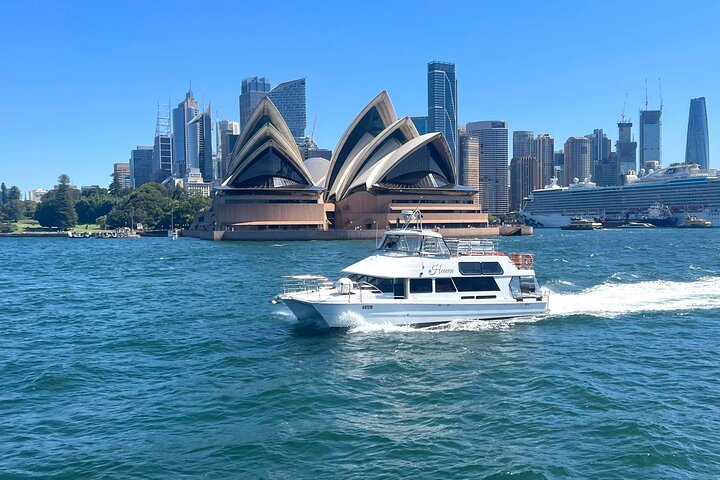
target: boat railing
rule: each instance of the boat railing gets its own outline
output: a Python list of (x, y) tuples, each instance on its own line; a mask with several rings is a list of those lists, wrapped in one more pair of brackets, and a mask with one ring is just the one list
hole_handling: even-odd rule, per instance
[(308, 296), (314, 293), (319, 293), (321, 289), (333, 288), (334, 285), (327, 277), (319, 275), (295, 275), (291, 276), (282, 276), (283, 288), (285, 294), (307, 292)]
[(534, 255), (527, 253), (510, 253), (508, 256), (512, 262), (516, 265), (517, 268), (522, 270), (525, 269), (531, 270), (534, 266)]
[(499, 240), (489, 239), (463, 239), (447, 238), (445, 242), (452, 256), (481, 255), (493, 255), (500, 254), (498, 248)]

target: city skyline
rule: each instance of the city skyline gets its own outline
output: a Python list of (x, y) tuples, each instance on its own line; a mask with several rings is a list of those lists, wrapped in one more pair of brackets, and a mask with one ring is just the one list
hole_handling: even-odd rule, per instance
[[(307, 77), (307, 120), (318, 117), (315, 139), (318, 146), (334, 149), (347, 122), (377, 91), (388, 90), (398, 111), (419, 117), (427, 113), (427, 63), (437, 60), (455, 63), (458, 83), (458, 124), (493, 118), (506, 120), (510, 130), (529, 130), (554, 136), (558, 148), (567, 138), (603, 129), (614, 142), (622, 111), (633, 123), (633, 136), (639, 141), (639, 111), (645, 99), (644, 80), (648, 78), (650, 110), (661, 105), (657, 77), (663, 83), (663, 164), (684, 160), (689, 99), (706, 97), (710, 144), (717, 144), (718, 128), (714, 109), (720, 94), (713, 75), (695, 76), (689, 82), (684, 72), (691, 71), (719, 52), (710, 20), (720, 7), (705, 4), (698, 19), (697, 9), (676, 9), (671, 2), (654, 2), (652, 10), (639, 5), (624, 6), (625, 16), (639, 20), (631, 29), (621, 21), (589, 26), (574, 20), (611, 12), (615, 2), (572, 9), (552, 2), (543, 11), (541, 54), (518, 46), (538, 38), (540, 24), (516, 17), (513, 6), (493, 6), (489, 9), (470, 3), (454, 5), (453, 35), (439, 34), (420, 44), (416, 40), (422, 25), (432, 20), (431, 4), (420, 2), (411, 15), (400, 5), (371, 4), (365, 13), (349, 16), (345, 6), (310, 7), (302, 14), (332, 27), (326, 31), (300, 27), (297, 16), (276, 13), (283, 6), (242, 8), (249, 37), (266, 35), (271, 28), (276, 35), (260, 49), (245, 49), (240, 61), (228, 62), (228, 50), (213, 47), (232, 40), (241, 9), (212, 14), (212, 43), (158, 37), (157, 22), (178, 23), (191, 4), (181, 2), (170, 11), (158, 5), (117, 4), (101, 9), (89, 2), (78, 2), (69, 7), (48, 3), (46, 9), (32, 9), (20, 2), (8, 3), (8, 16), (18, 20), (0, 34), (9, 46), (2, 54), (8, 73), (0, 82), (17, 117), (1, 119), (7, 142), (0, 160), (0, 175), (6, 183), (18, 185), (23, 190), (53, 186), (59, 173), (67, 173), (76, 185), (110, 184), (113, 163), (128, 162), (130, 151), (138, 145), (152, 145), (158, 102), (180, 103), (191, 81), (199, 104), (213, 104), (212, 119), (238, 121), (238, 96), (243, 78), (259, 75), (278, 80)], [(406, 19), (392, 31), (370, 39), (361, 33), (380, 5)], [(504, 49), (484, 49), (481, 63), (475, 45), (500, 36), (506, 44)], [(307, 55), (287, 56), (287, 44), (295, 38), (303, 38)], [(29, 125), (40, 121), (53, 125), (39, 140)], [(641, 38), (659, 28), (669, 33), (647, 44)], [(518, 76), (511, 66), (522, 62), (534, 76)], [(391, 41), (406, 52), (401, 57), (381, 47)], [(520, 34), (508, 36), (503, 26), (511, 20)], [(604, 66), (623, 75), (597, 75)], [(142, 76), (132, 75), (135, 70), (160, 72)], [(10, 40), (21, 35), (32, 40), (20, 43)], [(711, 154), (710, 167), (717, 168), (720, 164)], [(119, 104), (111, 116), (102, 110)], [(273, 16), (275, 22), (252, 21)]]

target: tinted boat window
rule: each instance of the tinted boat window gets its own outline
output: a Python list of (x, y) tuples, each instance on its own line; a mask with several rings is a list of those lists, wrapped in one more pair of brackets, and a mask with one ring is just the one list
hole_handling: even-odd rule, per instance
[(435, 281), (435, 291), (438, 293), (456, 292), (455, 286), (451, 278), (436, 278)]
[(410, 279), (410, 293), (432, 293), (432, 279)]
[(494, 278), (492, 277), (453, 277), (454, 282), (460, 292), (481, 291), (498, 291), (500, 290)]
[(464, 275), (502, 275), (504, 272), (501, 266), (498, 262), (459, 262), (459, 271)]
[(484, 275), (502, 275), (504, 272), (499, 262), (483, 262), (482, 267), (482, 271)]

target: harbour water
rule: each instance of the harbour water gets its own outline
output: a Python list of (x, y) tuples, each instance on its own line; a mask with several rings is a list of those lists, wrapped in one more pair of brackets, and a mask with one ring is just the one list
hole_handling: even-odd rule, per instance
[(297, 328), (289, 311), (268, 301), (281, 287), (280, 275), (318, 272), (335, 278), (343, 267), (369, 254), (374, 242), (216, 242), (162, 238), (99, 240), (0, 238), (0, 478), (273, 478), (508, 478), (701, 479), (720, 478), (720, 230), (655, 229), (584, 232), (537, 230), (533, 237), (502, 237), (501, 250), (535, 253), (539, 282), (554, 292), (548, 317), (447, 326), (426, 331), (361, 325), (348, 332), (326, 334)]

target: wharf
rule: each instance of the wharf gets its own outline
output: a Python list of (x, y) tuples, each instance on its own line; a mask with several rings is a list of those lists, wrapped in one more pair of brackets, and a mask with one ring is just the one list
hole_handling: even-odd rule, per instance
[[(181, 236), (218, 241), (274, 241), (343, 240), (368, 240), (378, 238), (383, 234), (384, 230), (300, 230), (283, 230), (279, 229), (267, 230), (206, 231), (200, 230), (190, 230), (184, 229)], [(457, 238), (471, 238), (504, 236), (527, 235), (533, 235), (533, 227), (525, 226), (500, 226), (502, 227), (470, 228), (447, 228), (438, 230), (444, 237)]]

